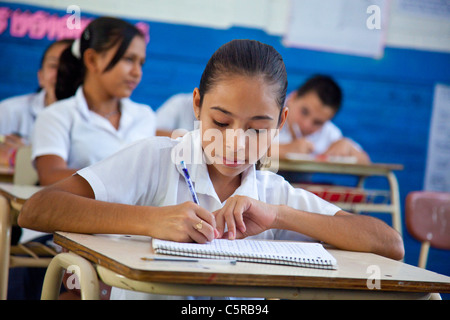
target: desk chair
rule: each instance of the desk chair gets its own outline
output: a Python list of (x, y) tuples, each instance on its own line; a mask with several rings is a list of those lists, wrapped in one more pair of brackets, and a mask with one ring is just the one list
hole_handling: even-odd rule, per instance
[[(22, 185), (26, 186), (37, 185), (38, 181), (38, 175), (37, 171), (33, 166), (31, 161), (32, 149), (31, 145), (23, 146), (17, 150), (14, 169), (13, 184), (18, 185)], [(22, 234), (21, 239), (31, 239), (39, 237), (46, 234), (26, 229), (22, 229)], [(24, 242), (24, 240), (21, 241)]]
[(444, 192), (437, 192), (415, 191), (409, 193), (406, 198), (405, 209), (406, 223), (407, 229), (411, 235), (422, 243), (418, 266), (426, 269), (426, 265), (430, 246), (436, 248), (450, 250), (450, 193)]
[[(0, 300), (6, 299), (7, 295), (9, 268), (18, 267), (29, 267), (46, 268), (53, 257), (57, 254), (54, 249), (38, 242), (32, 242), (20, 243), (16, 245), (11, 245), (11, 238), (12, 226), (17, 225), (17, 220), (22, 204), (13, 198), (9, 198), (0, 194)], [(13, 183), (19, 185), (36, 185), (38, 178), (37, 173), (31, 163), (31, 146), (24, 146), (17, 151), (14, 170)]]
[(38, 181), (38, 175), (36, 170), (33, 166), (31, 162), (31, 154), (32, 150), (31, 146), (23, 146), (17, 150), (15, 162), (13, 182), (14, 184), (25, 185), (35, 185)]
[(20, 244), (15, 246), (11, 246), (11, 226), (16, 223), (17, 215), (20, 210), (21, 205), (12, 200), (7, 198), (0, 194), (0, 300), (5, 300), (7, 295), (9, 267), (37, 267), (46, 268), (52, 258), (56, 253), (55, 251), (39, 243), (32, 242), (24, 244)]

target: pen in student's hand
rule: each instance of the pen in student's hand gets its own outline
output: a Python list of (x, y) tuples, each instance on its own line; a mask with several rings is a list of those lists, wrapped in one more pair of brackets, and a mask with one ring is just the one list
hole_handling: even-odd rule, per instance
[(189, 258), (167, 257), (141, 257), (141, 260), (146, 261), (153, 261), (174, 262), (186, 262), (195, 263), (216, 264), (230, 264), (234, 265), (238, 262), (236, 260), (224, 259), (195, 259)]
[(181, 161), (182, 170), (184, 175), (185, 180), (191, 193), (193, 200), (194, 203), (199, 204), (199, 201), (196, 193), (191, 180), (189, 173), (185, 164), (184, 161)]

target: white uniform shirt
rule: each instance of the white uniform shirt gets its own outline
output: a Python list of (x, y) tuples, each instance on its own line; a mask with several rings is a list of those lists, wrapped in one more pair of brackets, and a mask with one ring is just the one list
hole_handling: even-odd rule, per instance
[(0, 104), (0, 134), (5, 135), (13, 133), (17, 133), (26, 139), (29, 139), (33, 129), (34, 123), (38, 114), (45, 108), (44, 102), (45, 98), (45, 91), (41, 90), (40, 92), (13, 97), (3, 100)]
[(168, 99), (161, 107), (157, 109), (156, 113), (157, 117), (157, 129), (172, 131), (176, 129), (184, 129), (188, 131), (194, 130), (196, 120), (193, 108), (193, 93), (181, 93), (173, 96)]
[[(209, 176), (202, 149), (199, 130), (195, 130), (176, 140), (164, 137), (156, 137), (140, 141), (124, 149), (110, 157), (78, 172), (91, 186), (97, 200), (126, 204), (152, 206), (166, 206), (180, 204), (186, 201), (192, 201), (192, 197), (179, 164), (181, 160), (185, 161), (196, 191), (201, 206), (212, 212), (222, 208), (224, 204), (219, 200)], [(243, 173), (240, 186), (233, 195), (244, 195), (271, 204), (283, 204), (305, 211), (329, 215), (333, 215), (341, 209), (302, 189), (294, 188), (282, 177), (268, 171), (257, 171), (253, 165)], [(252, 237), (258, 239), (269, 239), (308, 240), (306, 236), (291, 231), (271, 229)], [(138, 294), (126, 291), (114, 291), (113, 297), (128, 298), (155, 298), (155, 296)]]
[[(323, 153), (330, 147), (332, 143), (343, 138), (343, 135), (340, 129), (330, 121), (327, 121), (319, 130), (307, 136), (306, 139), (312, 143), (314, 147), (313, 155), (318, 155)], [(287, 122), (280, 131), (279, 136), (279, 144), (286, 144), (292, 142), (293, 138), (289, 130), (288, 124)], [(297, 126), (296, 130), (294, 126), (294, 130), (298, 138), (302, 138), (302, 133)]]
[(133, 102), (129, 99), (120, 99), (121, 115), (118, 131), (117, 131), (107, 119), (89, 110), (81, 86), (74, 96), (57, 102), (48, 107), (40, 113), (36, 121), (32, 141), (32, 159), (44, 155), (57, 155), (66, 161), (69, 168), (79, 169), (90, 165), (111, 155), (132, 142), (154, 135), (156, 130), (156, 118), (154, 112), (149, 106)]

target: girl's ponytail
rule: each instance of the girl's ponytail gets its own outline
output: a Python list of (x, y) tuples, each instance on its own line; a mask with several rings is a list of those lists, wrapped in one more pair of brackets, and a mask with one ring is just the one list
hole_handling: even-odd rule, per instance
[(74, 46), (75, 45), (70, 46), (63, 51), (60, 57), (59, 65), (57, 75), (57, 79), (55, 89), (55, 93), (57, 100), (61, 100), (70, 97), (74, 95), (77, 89), (82, 83), (84, 78), (85, 68), (82, 60), (74, 56), (72, 52), (72, 47)]

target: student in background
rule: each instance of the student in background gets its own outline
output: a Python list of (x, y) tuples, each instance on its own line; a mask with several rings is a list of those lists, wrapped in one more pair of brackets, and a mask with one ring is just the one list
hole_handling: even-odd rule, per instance
[[(2, 165), (7, 165), (14, 166), (16, 150), (24, 145), (28, 144), (31, 139), (31, 135), (36, 118), (44, 109), (56, 101), (55, 88), (60, 55), (67, 48), (73, 43), (73, 40), (60, 40), (50, 44), (44, 52), (37, 75), (39, 86), (38, 92), (7, 99), (0, 103), (0, 133), (3, 137), (3, 143), (0, 143), (0, 161)], [(41, 268), (11, 268), (9, 272), (8, 291), (8, 298), (20, 300), (39, 299), (45, 270)], [(40, 233), (25, 229), (23, 230), (17, 226), (13, 226), (11, 232), (11, 244), (16, 245), (19, 241), (23, 243), (31, 239), (34, 241), (39, 241)]]
[(16, 150), (30, 141), (30, 137), (37, 115), (46, 107), (56, 101), (55, 88), (59, 59), (62, 51), (72, 44), (73, 40), (60, 40), (50, 44), (46, 49), (41, 59), (40, 67), (37, 73), (39, 88), (38, 92), (5, 99), (0, 103), (0, 165), (13, 165)]
[(146, 44), (144, 35), (134, 26), (120, 19), (105, 17), (101, 17), (91, 22), (76, 41), (62, 53), (56, 88), (56, 97), (60, 100), (41, 113), (36, 122), (32, 142), (32, 157), (38, 172), (41, 185), (48, 185), (71, 175), (79, 169), (90, 165), (107, 157), (132, 142), (155, 134), (155, 114), (149, 106), (133, 102), (129, 98), (133, 91), (142, 79), (142, 69), (146, 56)]
[[(201, 129), (192, 131), (177, 140), (158, 137), (142, 140), (102, 161), (79, 171), (74, 175), (37, 193), (26, 202), (19, 217), (19, 225), (48, 232), (57, 230), (84, 233), (135, 234), (176, 241), (205, 243), (216, 238), (246, 238), (292, 240), (316, 239), (346, 250), (367, 251), (397, 259), (403, 257), (403, 243), (400, 235), (383, 222), (373, 217), (351, 214), (302, 189), (295, 189), (281, 177), (272, 172), (256, 170), (255, 164), (267, 151), (273, 138), (272, 131), (283, 127), (288, 111), (284, 106), (287, 84), (287, 76), (282, 56), (272, 47), (253, 40), (233, 40), (219, 48), (210, 59), (201, 78), (199, 88), (195, 88), (193, 96), (194, 115), (202, 122)], [(185, 161), (197, 193), (198, 204), (193, 202), (192, 194), (183, 177), (180, 160)], [(113, 288), (112, 298), (152, 298), (153, 296)], [(253, 149), (241, 135), (244, 131), (258, 140), (258, 150)], [(225, 132), (229, 129), (238, 135), (229, 140)], [(214, 141), (208, 138), (212, 132), (216, 135)]]
[(322, 75), (316, 75), (309, 79), (287, 98), (286, 105), (289, 109), (289, 115), (286, 126), (280, 131), (279, 142), (279, 154), (280, 158), (285, 158), (288, 153), (298, 153), (322, 157), (332, 156), (343, 157), (352, 157), (359, 163), (370, 164), (370, 159), (366, 152), (356, 143), (350, 139), (344, 137), (340, 129), (335, 125), (331, 121), (340, 108), (342, 100), (342, 93), (340, 88), (336, 82), (330, 77)]
[[(158, 126), (157, 131), (157, 136), (168, 136), (174, 138), (187, 132), (195, 129), (195, 116), (193, 110), (193, 97), (192, 93), (179, 93), (171, 97), (162, 105), (156, 110), (157, 122)], [(172, 135), (176, 129), (181, 129), (178, 134)]]

